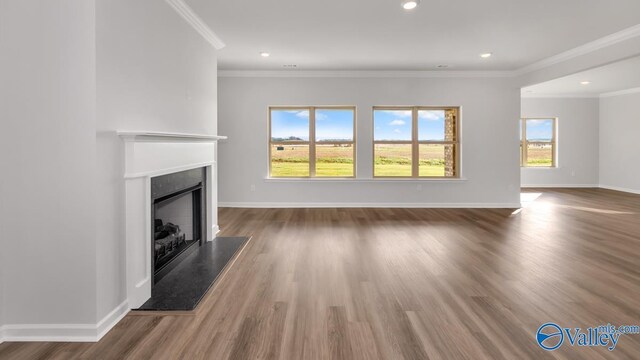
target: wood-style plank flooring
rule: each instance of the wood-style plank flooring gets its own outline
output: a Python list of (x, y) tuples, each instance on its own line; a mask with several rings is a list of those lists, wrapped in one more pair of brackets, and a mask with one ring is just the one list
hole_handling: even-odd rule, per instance
[(535, 342), (535, 333), (540, 324), (551, 321), (567, 327), (585, 327), (606, 324), (640, 325), (640, 196), (598, 189), (565, 190), (529, 189), (524, 192), (528, 199), (541, 192), (536, 201), (527, 201), (523, 210), (487, 209), (220, 209), (220, 223), (224, 236), (252, 236), (252, 240), (193, 314), (128, 315), (98, 343), (5, 343), (0, 346), (0, 359), (555, 359), (640, 359), (640, 335), (623, 336), (612, 353), (602, 348), (574, 348), (566, 344), (554, 352), (543, 351)]

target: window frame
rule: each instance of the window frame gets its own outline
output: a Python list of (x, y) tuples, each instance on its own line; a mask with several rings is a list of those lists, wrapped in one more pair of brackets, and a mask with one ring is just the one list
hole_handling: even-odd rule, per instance
[[(349, 179), (356, 178), (356, 142), (357, 144), (356, 131), (357, 111), (356, 106), (345, 105), (333, 106), (303, 106), (268, 106), (268, 179)], [(272, 110), (288, 110), (309, 111), (309, 141), (274, 142), (272, 139)], [(353, 176), (316, 176), (316, 145), (347, 145), (351, 145), (353, 150)], [(353, 112), (353, 134), (352, 141), (316, 141), (316, 110), (349, 110)], [(309, 176), (272, 176), (272, 150), (274, 146), (285, 145), (293, 145), (309, 145)]]
[[(524, 117), (520, 119), (521, 135), (520, 145), (523, 149), (520, 153), (520, 168), (539, 169), (546, 169), (557, 168), (557, 129), (558, 117)], [(533, 141), (527, 141), (526, 134), (527, 134), (527, 130), (526, 122), (530, 120), (552, 120), (552, 137), (551, 142)], [(552, 164), (549, 166), (531, 166), (527, 165), (528, 153), (528, 144), (551, 144), (552, 148)]]
[[(460, 123), (460, 116), (461, 110), (459, 106), (374, 106), (372, 109), (372, 122), (373, 126), (372, 143), (372, 170), (374, 179), (461, 179), (461, 146)], [(375, 147), (380, 144), (398, 144), (411, 145), (412, 152), (411, 163), (411, 176), (380, 176), (376, 175), (376, 158)], [(454, 163), (454, 176), (419, 176), (419, 149), (421, 144), (453, 145), (455, 150)], [(412, 136), (411, 140), (401, 140), (395, 141), (375, 140), (375, 110), (387, 110), (394, 111), (403, 110), (412, 112)], [(455, 141), (419, 140), (419, 127), (418, 129), (419, 118), (418, 113), (422, 110), (435, 110), (454, 111), (455, 121)]]

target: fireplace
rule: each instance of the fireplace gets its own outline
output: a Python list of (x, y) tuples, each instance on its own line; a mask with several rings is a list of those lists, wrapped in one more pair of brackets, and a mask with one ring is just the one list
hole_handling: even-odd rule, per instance
[[(185, 251), (198, 248), (199, 243), (205, 243), (213, 240), (218, 230), (217, 219), (216, 165), (217, 141), (226, 138), (222, 136), (195, 134), (150, 132), (145, 131), (119, 131), (118, 135), (123, 139), (124, 152), (125, 223), (127, 298), (129, 308), (137, 309), (151, 298), (155, 275), (155, 243), (156, 215), (151, 213), (156, 211), (155, 200), (194, 186), (202, 186), (200, 208), (196, 212), (196, 219), (201, 218), (200, 242), (194, 243)], [(168, 271), (174, 265), (180, 262), (185, 253), (178, 250), (179, 255), (164, 269)], [(165, 175), (180, 174), (186, 171), (193, 176), (177, 175), (164, 178)], [(192, 222), (187, 222), (186, 226), (178, 224), (183, 233)], [(183, 182), (175, 179), (175, 176), (189, 178)], [(163, 224), (172, 221), (163, 219)], [(155, 187), (152, 191), (152, 181)], [(200, 228), (196, 225), (196, 232)]]
[(198, 247), (202, 245), (203, 235), (206, 231), (204, 227), (206, 210), (204, 198), (206, 191), (206, 168), (198, 168), (190, 170), (168, 174), (151, 178), (151, 237), (152, 285), (158, 282), (173, 269), (187, 256)]

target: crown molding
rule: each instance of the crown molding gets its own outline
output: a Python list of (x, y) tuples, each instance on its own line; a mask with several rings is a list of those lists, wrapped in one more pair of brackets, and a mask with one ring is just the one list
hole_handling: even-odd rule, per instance
[(606, 98), (618, 96), (631, 94), (640, 93), (640, 87), (636, 87), (638, 88), (634, 88), (618, 91), (610, 92), (601, 94), (599, 98)]
[[(218, 77), (258, 77), (281, 78), (319, 78), (323, 77), (346, 78), (498, 78), (515, 77), (546, 68), (559, 63), (573, 59), (640, 36), (640, 24), (639, 24), (561, 53), (514, 70), (494, 71), (449, 71), (401, 71), (373, 70), (277, 70), (218, 70)], [(575, 94), (567, 97), (598, 97), (596, 96), (587, 96)], [(169, 2), (183, 1), (179, 0), (165, 0)]]
[(207, 41), (217, 50), (223, 49), (226, 45), (206, 24), (183, 0), (164, 0)]
[(520, 95), (523, 98), (588, 98), (597, 98), (600, 96), (597, 94), (588, 94), (572, 93), (566, 94), (538, 93), (540, 94), (532, 93), (525, 93)]
[(522, 75), (554, 65), (580, 56), (588, 54), (630, 39), (640, 36), (640, 24), (601, 38), (542, 60), (523, 67), (514, 72), (516, 76)]
[(513, 72), (509, 71), (387, 71), (337, 70), (333, 71), (323, 70), (313, 70), (307, 71), (293, 70), (289, 71), (283, 70), (218, 70), (218, 77), (243, 77), (286, 78), (504, 78), (513, 76)]

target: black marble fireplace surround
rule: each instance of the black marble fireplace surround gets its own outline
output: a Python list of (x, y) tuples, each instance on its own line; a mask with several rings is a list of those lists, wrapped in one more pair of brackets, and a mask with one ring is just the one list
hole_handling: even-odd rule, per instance
[(206, 223), (205, 219), (206, 211), (204, 197), (206, 193), (205, 168), (199, 168), (151, 178), (151, 196), (152, 206), (151, 219), (152, 229), (151, 233), (152, 239), (151, 243), (153, 286), (157, 283), (177, 266), (186, 257), (202, 245), (203, 236), (206, 232), (204, 227)]

